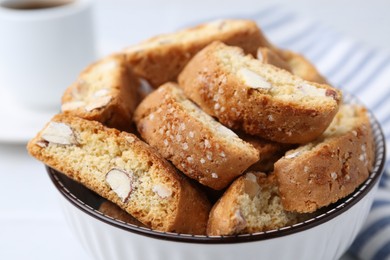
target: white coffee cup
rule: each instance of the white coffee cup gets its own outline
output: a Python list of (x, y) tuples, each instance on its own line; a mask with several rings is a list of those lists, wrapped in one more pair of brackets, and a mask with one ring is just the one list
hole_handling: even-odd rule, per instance
[[(44, 6), (26, 6), (39, 3), (33, 0), (0, 0), (0, 90), (5, 89), (11, 94), (18, 106), (41, 110), (50, 110), (59, 109), (62, 95), (66, 87), (75, 81), (81, 70), (96, 58), (94, 41), (92, 9), (93, 0), (70, 0), (61, 2), (54, 0), (38, 1)], [(44, 5), (58, 4), (54, 7), (49, 7)]]

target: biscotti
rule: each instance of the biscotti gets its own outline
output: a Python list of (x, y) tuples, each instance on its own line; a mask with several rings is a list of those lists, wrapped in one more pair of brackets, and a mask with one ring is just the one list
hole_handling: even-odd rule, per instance
[(266, 174), (258, 172), (249, 172), (235, 181), (228, 189), (213, 207), (210, 213), (207, 230), (207, 234), (211, 236), (224, 235), (234, 235), (244, 233), (252, 233), (271, 230), (294, 224), (305, 219), (309, 215), (288, 212), (283, 209), (278, 192), (276, 180), (274, 174), (267, 176)]
[[(340, 206), (355, 194), (372, 170), (374, 157), (374, 147), (368, 111), (357, 105), (343, 105), (341, 90), (334, 89), (309, 61), (299, 54), (271, 45), (254, 21), (242, 20), (220, 20), (166, 35), (161, 35), (104, 58), (88, 67), (63, 95), (62, 112), (51, 120), (28, 144), (29, 153), (50, 167), (60, 177), (64, 174), (89, 189), (80, 199), (93, 208), (95, 213), (123, 227), (168, 233), (172, 238), (176, 232), (188, 237), (197, 235), (250, 237), (259, 232), (272, 233), (278, 230), (298, 230), (319, 215)], [(103, 197), (98, 199), (93, 192)]]
[(326, 206), (350, 194), (362, 183), (366, 180), (373, 166), (374, 154), (373, 139), (368, 115), (366, 109), (360, 106), (354, 105), (343, 105), (331, 124), (321, 137), (315, 141), (290, 151), (281, 159), (275, 163), (274, 172), (276, 174), (279, 184), (279, 188), (284, 208), (289, 211), (302, 212), (313, 212), (319, 208)]
[(61, 172), (105, 198), (111, 201), (146, 225), (156, 230), (194, 234), (204, 234), (210, 205), (204, 194), (190, 183), (188, 179), (181, 175), (163, 158), (153, 149), (132, 134), (105, 127), (97, 122), (61, 114), (54, 117), (38, 135), (28, 143), (28, 149), (30, 154), (51, 167)]
[(258, 151), (251, 145), (241, 140), (234, 132), (217, 122), (185, 97), (183, 91), (174, 83), (166, 83), (143, 100), (135, 112), (134, 117), (138, 131), (144, 140), (159, 151), (165, 158), (169, 160), (180, 170), (188, 176), (207, 186), (217, 190), (223, 189), (238, 176), (259, 159)]
[(66, 90), (62, 98), (62, 111), (69, 114), (90, 120), (96, 120), (109, 127), (125, 130), (131, 129), (132, 116), (134, 111), (140, 100), (138, 91), (139, 85), (139, 81), (127, 66), (123, 55), (117, 54), (105, 58), (91, 65), (81, 73), (77, 81)]
[(303, 56), (297, 53), (288, 50), (284, 50), (278, 49), (277, 52), (280, 57), (288, 64), (290, 69), (293, 74), (298, 76), (305, 80), (312, 82), (316, 82), (322, 84), (328, 84), (328, 83), (324, 76), (322, 76), (313, 64)]
[(215, 117), (223, 124), (234, 129), (239, 129), (249, 134), (258, 136), (281, 143), (303, 143), (314, 140), (328, 127), (338, 109), (342, 97), (339, 91), (327, 85), (323, 85), (312, 82), (305, 81), (284, 70), (262, 62), (244, 53), (240, 48), (228, 46), (220, 42), (214, 42), (195, 55), (179, 76), (179, 85), (188, 97), (200, 106), (205, 112)]
[(138, 76), (147, 80), (152, 86), (157, 87), (169, 81), (175, 81), (179, 73), (194, 55), (208, 44), (216, 40), (222, 41), (229, 45), (241, 47), (245, 52), (255, 55), (258, 47), (270, 45), (254, 21), (246, 20), (219, 20), (200, 25), (174, 33), (161, 35), (127, 48), (124, 51), (128, 62)]

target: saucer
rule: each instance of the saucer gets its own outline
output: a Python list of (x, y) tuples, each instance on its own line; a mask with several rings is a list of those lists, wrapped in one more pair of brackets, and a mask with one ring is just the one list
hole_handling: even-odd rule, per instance
[(10, 95), (4, 87), (0, 87), (0, 116), (1, 120), (0, 135), (0, 143), (17, 144), (24, 144), (34, 137), (38, 131), (42, 129), (45, 124), (58, 112), (60, 108), (51, 110), (35, 110), (23, 107)]
[[(12, 95), (2, 86), (0, 86), (0, 118), (2, 122), (0, 129), (0, 143), (15, 144), (25, 144), (36, 135), (55, 114), (57, 114), (60, 110), (61, 101), (59, 99), (57, 109), (45, 110), (36, 110), (19, 105)], [(107, 41), (97, 44), (97, 58), (103, 57), (113, 52), (120, 45), (116, 42)]]

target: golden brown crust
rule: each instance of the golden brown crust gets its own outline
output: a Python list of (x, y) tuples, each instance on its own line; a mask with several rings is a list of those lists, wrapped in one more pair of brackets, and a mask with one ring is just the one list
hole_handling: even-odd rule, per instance
[(182, 90), (178, 88), (177, 84), (171, 83), (166, 83), (141, 102), (136, 111), (134, 117), (138, 130), (141, 135), (151, 146), (156, 147), (161, 154), (175, 165), (179, 169), (188, 176), (211, 188), (219, 190), (224, 188), (234, 179), (241, 174), (251, 165), (258, 160), (258, 152), (249, 144), (244, 142), (235, 134), (204, 113), (186, 98)]
[(345, 120), (339, 123), (341, 128), (346, 127), (352, 128), (347, 132), (339, 134), (333, 134), (318, 140), (314, 143), (310, 144), (287, 153), (285, 157), (276, 162), (274, 171), (278, 179), (280, 192), (284, 208), (289, 211), (302, 212), (313, 212), (319, 208), (326, 206), (350, 194), (362, 183), (366, 180), (372, 168), (374, 157), (373, 139), (369, 120), (365, 108), (357, 107), (355, 112), (357, 118), (353, 121), (353, 125), (348, 126)]
[(90, 120), (96, 120), (109, 127), (127, 131), (132, 130), (132, 119), (133, 113), (140, 100), (139, 87), (140, 83), (133, 73), (127, 66), (124, 55), (120, 54), (115, 54), (98, 61), (87, 67), (80, 75), (77, 81), (67, 88), (62, 98), (62, 111), (69, 114)]
[[(342, 94), (329, 86), (306, 82), (286, 71), (244, 55), (238, 47), (229, 47), (219, 42), (214, 42), (197, 54), (187, 65), (179, 76), (179, 84), (187, 96), (201, 107), (207, 113), (217, 118), (222, 123), (233, 129), (240, 129), (249, 134), (258, 136), (281, 143), (303, 143), (313, 140), (320, 135), (330, 123), (337, 111)], [(246, 67), (249, 62), (252, 69), (267, 75), (271, 74), (273, 78), (268, 80), (272, 82), (271, 91), (278, 91), (283, 85), (283, 91), (288, 88), (293, 94), (297, 93), (304, 98), (305, 102), (298, 100), (291, 94), (285, 94), (278, 96), (269, 93), (267, 89), (256, 89), (249, 86), (239, 77), (238, 72), (231, 72), (229, 64), (238, 68)], [(307, 85), (309, 89), (320, 90), (322, 96), (310, 96), (304, 92)], [(280, 85), (274, 86), (275, 82)], [(315, 102), (312, 100), (320, 100)]]
[(179, 73), (194, 55), (208, 44), (216, 40), (222, 41), (229, 45), (242, 47), (248, 53), (255, 55), (256, 51), (259, 46), (268, 46), (270, 45), (257, 26), (255, 22), (247, 20), (222, 20), (201, 25), (171, 34), (157, 36), (139, 44), (128, 48), (124, 50), (129, 64), (138, 76), (147, 80), (152, 86), (157, 87), (166, 82), (171, 81), (175, 81)]
[[(210, 205), (203, 193), (191, 184), (189, 180), (177, 173), (175, 169), (153, 149), (132, 134), (105, 127), (99, 123), (61, 114), (55, 116), (49, 124), (33, 139), (29, 143), (27, 147), (30, 154), (51, 167), (61, 172), (114, 203), (146, 225), (156, 230), (195, 234), (204, 234)], [(107, 175), (113, 169), (119, 169), (132, 174), (130, 187), (136, 187), (131, 189), (126, 199), (121, 198), (116, 190), (108, 184)], [(71, 145), (62, 145), (46, 141), (43, 136), (47, 131), (47, 127), (54, 122), (70, 127), (74, 139)], [(155, 190), (158, 185), (162, 185), (171, 192), (163, 195)]]

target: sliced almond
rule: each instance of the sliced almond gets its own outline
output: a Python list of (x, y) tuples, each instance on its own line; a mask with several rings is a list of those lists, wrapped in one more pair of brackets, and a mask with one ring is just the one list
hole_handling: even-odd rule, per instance
[(260, 191), (260, 187), (257, 182), (257, 177), (252, 173), (247, 173), (245, 176), (244, 184), (245, 186), (245, 193), (247, 193), (251, 199), (255, 197)]
[(257, 178), (256, 175), (251, 172), (249, 172), (245, 175), (245, 179), (252, 182), (257, 182)]
[(326, 90), (321, 88), (318, 88), (312, 85), (305, 83), (300, 85), (297, 88), (305, 95), (310, 96), (314, 96), (325, 97), (326, 95)]
[(106, 96), (110, 93), (109, 89), (105, 88), (101, 89), (97, 91), (92, 95), (95, 97), (101, 97)]
[(79, 108), (85, 106), (85, 102), (83, 101), (74, 101), (70, 102), (67, 102), (63, 104), (62, 103), (61, 109), (63, 112), (68, 111), (74, 110)]
[(301, 152), (302, 151), (296, 151), (294, 152), (290, 152), (285, 155), (285, 158), (288, 159), (292, 159), (299, 156)]
[(43, 140), (39, 141), (38, 142), (37, 140), (36, 145), (42, 148), (46, 148), (48, 146), (48, 142)]
[(125, 138), (127, 142), (131, 144), (132, 143), (136, 140), (134, 136), (130, 135), (126, 135)]
[(153, 186), (152, 191), (158, 195), (159, 197), (163, 198), (167, 198), (171, 196), (172, 194), (172, 190), (170, 188), (163, 184), (157, 184)]
[(104, 96), (91, 100), (85, 107), (86, 111), (90, 112), (91, 111), (95, 109), (101, 108), (106, 106), (112, 99), (112, 97), (110, 96)]
[(112, 169), (106, 174), (105, 179), (108, 184), (112, 190), (116, 193), (121, 200), (121, 201), (125, 203), (128, 199), (132, 191), (133, 173), (134, 172), (130, 172), (114, 168), (115, 169)]
[(233, 218), (234, 224), (235, 222), (235, 232), (233, 233), (238, 233), (245, 229), (247, 223), (240, 210), (238, 208), (234, 213)]
[(63, 145), (70, 145), (77, 144), (77, 142), (73, 131), (70, 126), (64, 123), (54, 122), (50, 122), (47, 126), (43, 131), (41, 135), (41, 138), (46, 141), (50, 143), (58, 144)]
[(267, 90), (271, 88), (272, 86), (270, 82), (269, 82), (263, 77), (257, 73), (249, 69), (245, 68), (242, 68), (238, 70), (238, 76), (243, 80), (244, 84), (251, 88), (256, 89), (263, 89)]

